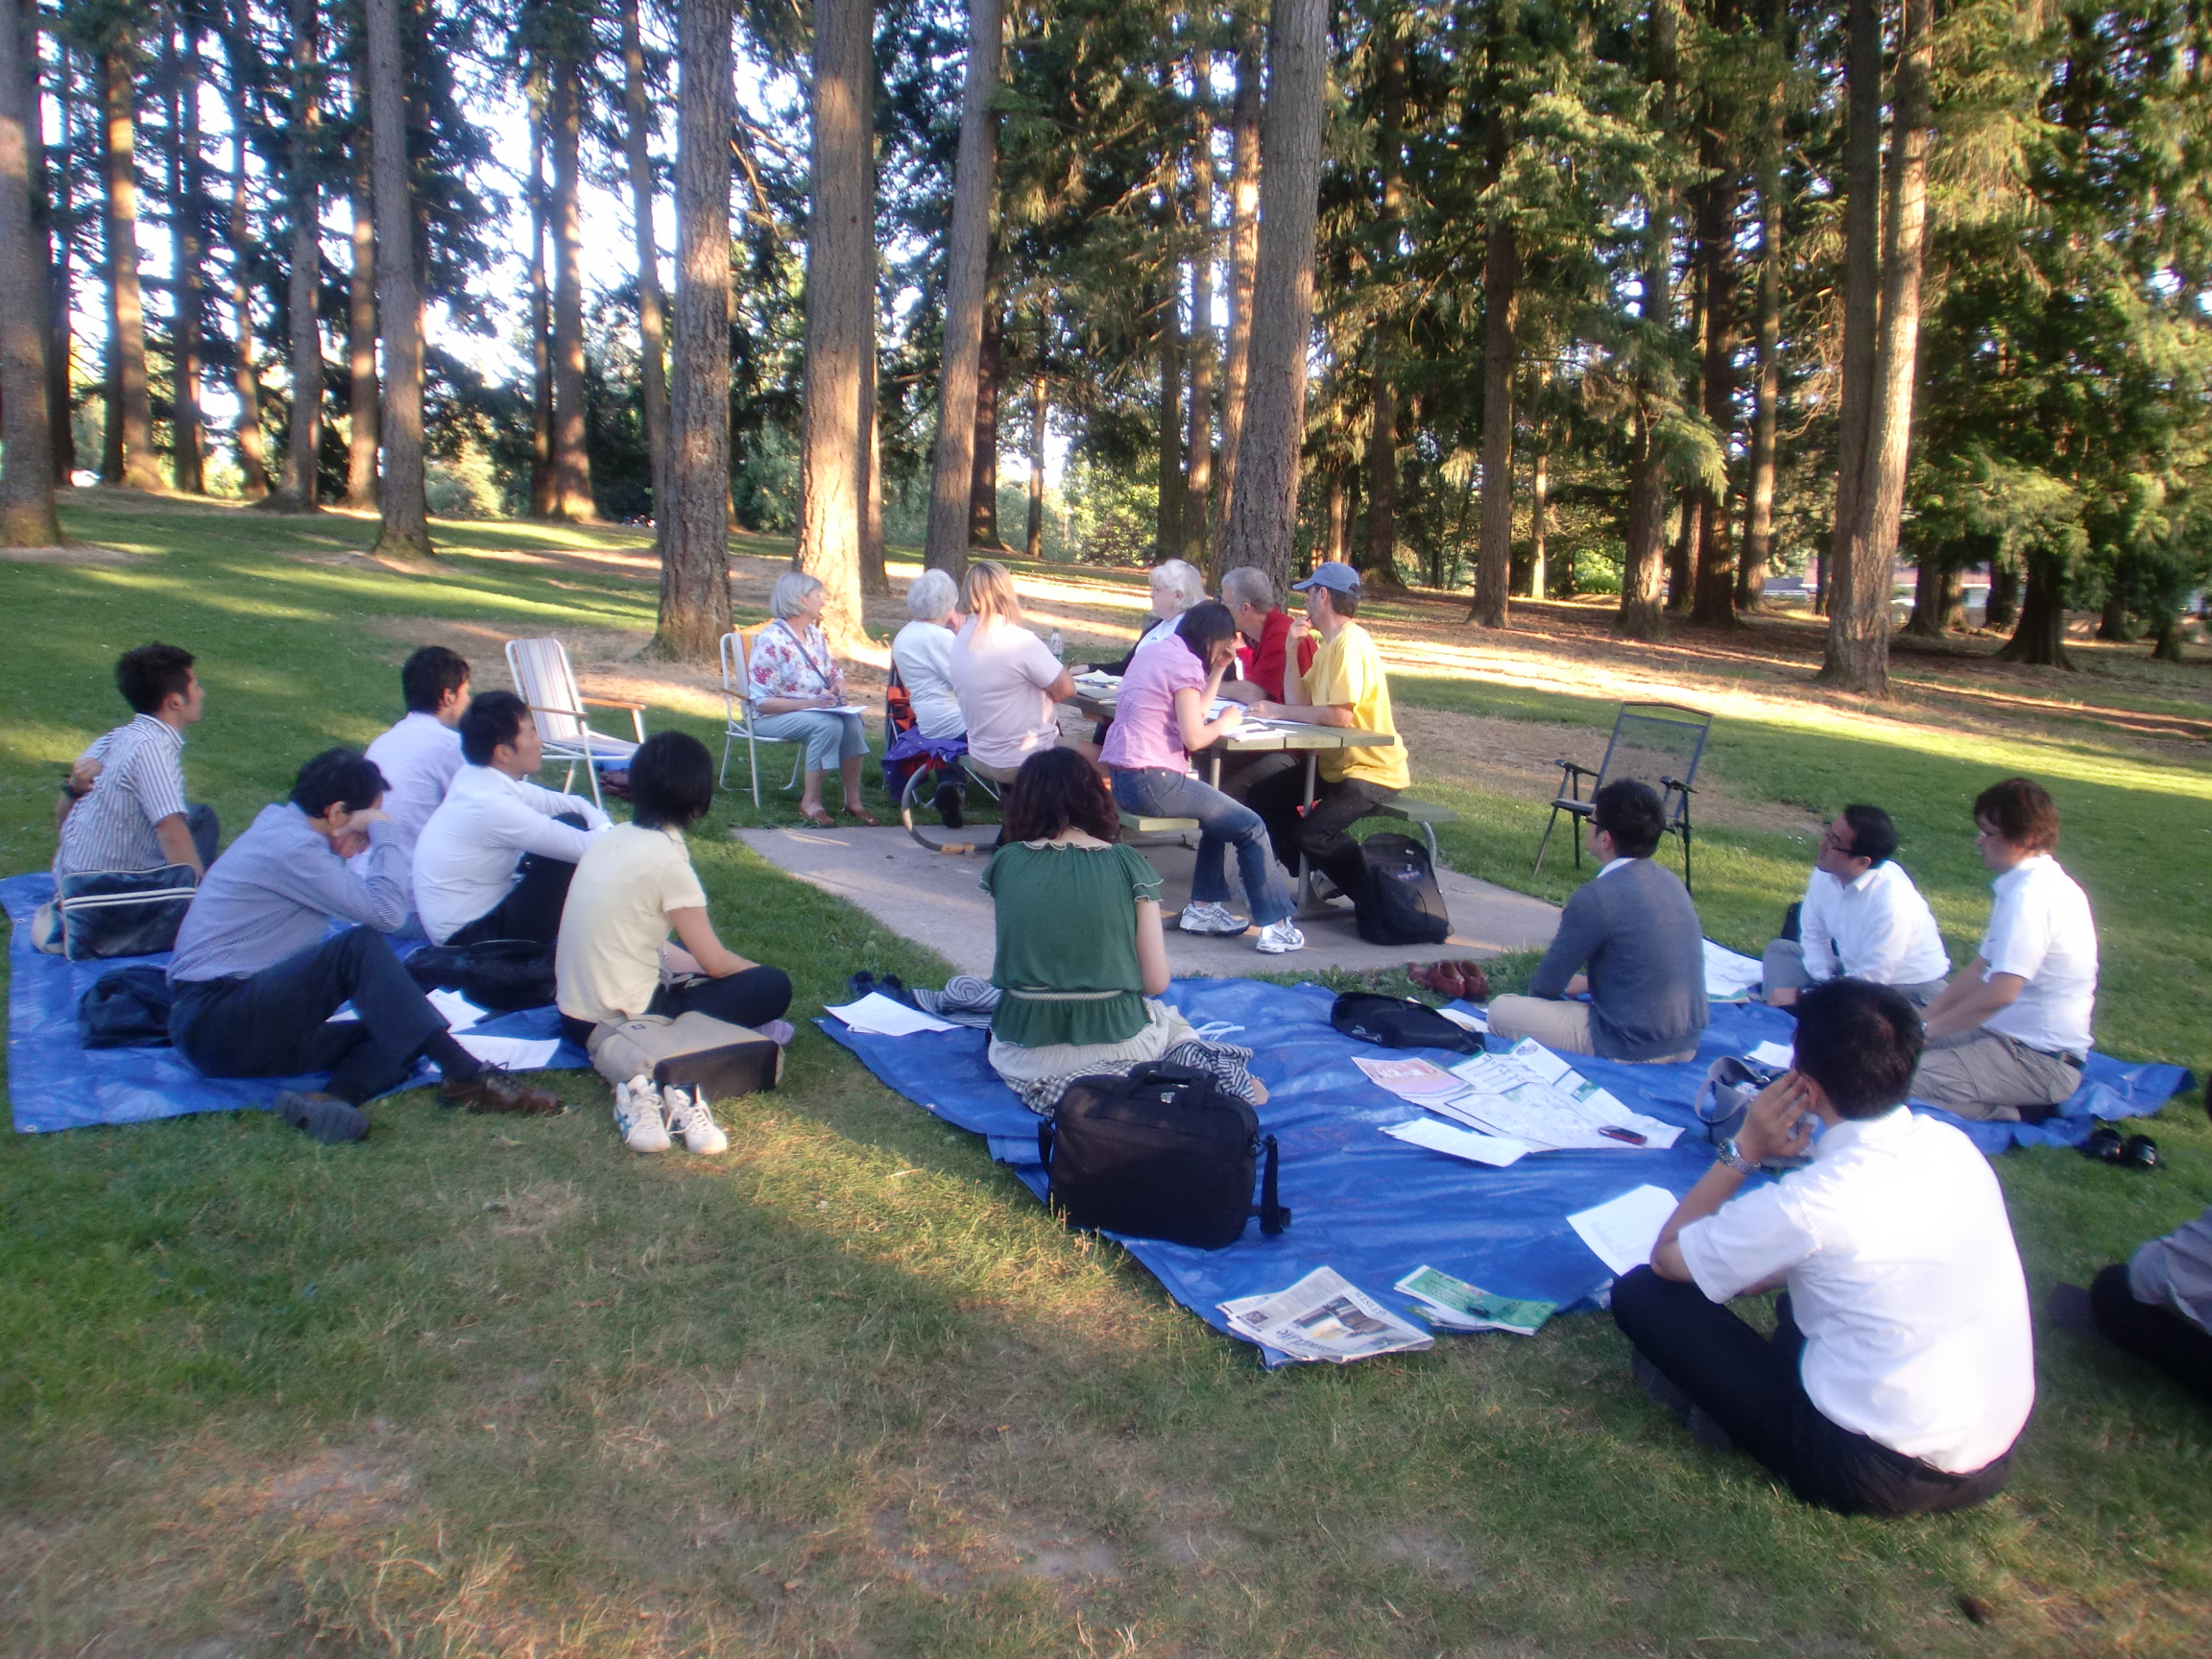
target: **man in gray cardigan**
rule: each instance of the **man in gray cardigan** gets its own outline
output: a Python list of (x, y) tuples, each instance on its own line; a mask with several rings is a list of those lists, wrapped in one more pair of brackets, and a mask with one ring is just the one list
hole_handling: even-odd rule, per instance
[[(1669, 1063), (1692, 1059), (1708, 1019), (1700, 921), (1680, 879), (1651, 861), (1664, 830), (1663, 806), (1653, 789), (1640, 781), (1622, 780), (1604, 785), (1596, 794), (1587, 838), (1599, 872), (1569, 900), (1554, 938), (1534, 974), (1527, 996), (1501, 996), (1488, 1006), (1489, 1032), (1510, 1041), (1529, 1036), (1551, 1049), (1631, 1062)], [(1591, 1001), (1564, 1000), (1587, 990)]]

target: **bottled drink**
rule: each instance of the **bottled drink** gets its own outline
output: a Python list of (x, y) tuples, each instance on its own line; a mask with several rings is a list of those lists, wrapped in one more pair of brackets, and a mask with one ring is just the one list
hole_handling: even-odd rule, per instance
[(1061, 633), (1055, 629), (1050, 635), (1046, 642), (1051, 655), (1057, 660), (1064, 658), (1064, 642)]

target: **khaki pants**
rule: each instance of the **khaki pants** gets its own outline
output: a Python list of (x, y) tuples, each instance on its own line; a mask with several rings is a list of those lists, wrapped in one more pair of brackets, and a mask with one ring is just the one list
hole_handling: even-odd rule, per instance
[(1911, 1085), (1913, 1097), (1969, 1118), (2012, 1121), (2027, 1114), (2037, 1118), (2069, 1097), (2080, 1085), (2081, 1070), (2054, 1055), (2047, 1054), (2002, 1034), (1980, 1028), (1932, 1043), (1922, 1055)]
[[(1530, 1037), (1546, 1047), (1560, 1052), (1595, 1055), (1591, 1003), (1579, 1000), (1559, 1000), (1509, 995), (1496, 998), (1488, 1004), (1488, 1028), (1490, 1033), (1509, 1042)], [(1675, 1064), (1695, 1058), (1695, 1046), (1687, 1051), (1654, 1058), (1648, 1064)]]
[[(1800, 991), (1812, 984), (1804, 966), (1803, 947), (1799, 941), (1777, 939), (1768, 944), (1763, 955), (1764, 994), (1783, 989)], [(1947, 987), (1948, 981), (1940, 978), (1932, 981), (1892, 986), (1917, 1008), (1924, 1009)]]

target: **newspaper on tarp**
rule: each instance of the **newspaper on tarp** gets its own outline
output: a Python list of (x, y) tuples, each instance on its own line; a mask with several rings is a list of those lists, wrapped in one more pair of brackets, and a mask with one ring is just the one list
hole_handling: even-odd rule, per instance
[(1410, 1103), (1444, 1116), (1479, 1132), (1536, 1151), (1569, 1149), (1624, 1150), (1671, 1148), (1681, 1132), (1678, 1127), (1635, 1112), (1533, 1040), (1525, 1039), (1504, 1054), (1476, 1054), (1447, 1070), (1418, 1057), (1383, 1060), (1356, 1057), (1355, 1064), (1371, 1081)]
[(1422, 1305), (1418, 1311), (1437, 1329), (1457, 1332), (1503, 1331), (1532, 1336), (1556, 1310), (1556, 1304), (1537, 1300), (1503, 1297), (1482, 1289), (1426, 1264), (1397, 1282), (1393, 1288), (1411, 1296)]
[(1392, 1352), (1423, 1350), (1433, 1346), (1433, 1335), (1396, 1316), (1326, 1265), (1311, 1272), (1286, 1290), (1220, 1303), (1217, 1307), (1238, 1333), (1298, 1360), (1343, 1363)]

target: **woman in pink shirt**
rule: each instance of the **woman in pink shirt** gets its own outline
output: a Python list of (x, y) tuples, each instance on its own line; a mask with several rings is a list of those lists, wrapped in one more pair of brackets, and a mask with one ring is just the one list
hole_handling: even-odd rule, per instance
[[(1113, 795), (1120, 809), (1142, 816), (1194, 818), (1202, 830), (1190, 900), (1179, 920), (1183, 931), (1240, 936), (1252, 924), (1227, 910), (1226, 851), (1235, 844), (1245, 893), (1261, 929), (1257, 950), (1272, 955), (1301, 949), (1305, 939), (1290, 919), (1296, 906), (1269, 850), (1265, 826), (1260, 815), (1190, 775), (1190, 757), (1238, 729), (1246, 710), (1232, 704), (1214, 720), (1206, 719), (1239, 639), (1230, 610), (1207, 601), (1183, 613), (1170, 638), (1135, 653), (1127, 667), (1100, 759), (1113, 771)], [(1250, 707), (1255, 717), (1265, 714), (1273, 706), (1262, 703)]]

